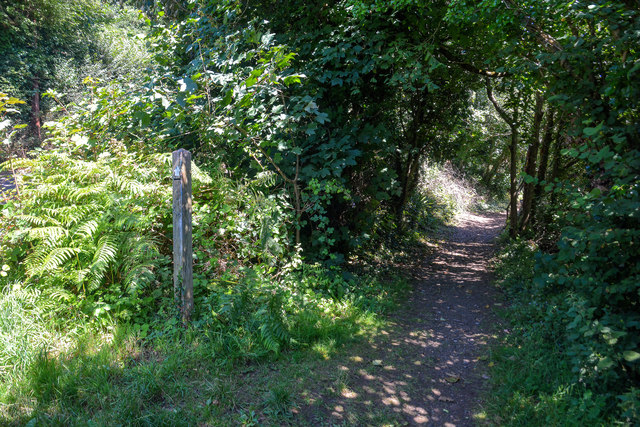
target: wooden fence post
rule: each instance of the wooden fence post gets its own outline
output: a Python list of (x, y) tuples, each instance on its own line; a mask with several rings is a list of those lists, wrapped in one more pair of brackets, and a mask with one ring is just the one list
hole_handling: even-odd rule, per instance
[(173, 202), (173, 261), (174, 265), (173, 274), (174, 292), (176, 301), (179, 305), (183, 321), (186, 325), (189, 320), (193, 306), (192, 235), (192, 197), (191, 174), (191, 152), (182, 149), (172, 152)]

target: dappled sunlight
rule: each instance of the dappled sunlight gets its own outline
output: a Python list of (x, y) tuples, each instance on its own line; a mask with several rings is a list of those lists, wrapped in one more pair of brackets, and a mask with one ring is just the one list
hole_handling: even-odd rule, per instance
[(492, 248), (491, 240), (485, 236), (494, 236), (503, 225), (501, 216), (483, 217), (466, 215), (461, 218), (461, 225), (454, 230), (449, 244), (417, 274), (418, 280), (405, 310), (397, 315), (390, 326), (378, 331), (378, 336), (369, 343), (353, 349), (348, 360), (354, 366), (350, 370), (341, 364), (338, 369), (346, 375), (340, 379), (345, 383), (331, 400), (331, 412), (336, 421), (348, 420), (348, 414), (365, 412), (373, 419), (384, 413), (383, 419), (411, 425), (433, 424), (458, 426), (473, 425), (474, 420), (472, 406), (461, 400), (472, 401), (487, 377), (483, 374), (486, 363), (485, 349), (493, 337), (481, 327), (494, 304), (488, 282), (487, 260)]

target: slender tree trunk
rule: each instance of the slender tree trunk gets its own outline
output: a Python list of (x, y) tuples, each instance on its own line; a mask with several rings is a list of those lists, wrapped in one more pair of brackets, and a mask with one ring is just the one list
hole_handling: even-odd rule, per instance
[(297, 181), (296, 179), (293, 183), (295, 202), (296, 221), (295, 240), (297, 246), (301, 243), (301, 230), (300, 232), (301, 217), (303, 212), (302, 208), (301, 199), (301, 191)]
[[(561, 155), (562, 145), (560, 137), (560, 129), (562, 129), (562, 123), (558, 123), (558, 129), (555, 140), (554, 152), (552, 168), (551, 175), (549, 181), (554, 183), (559, 176), (561, 159)], [(557, 192), (552, 192), (550, 201), (551, 205), (555, 205), (557, 201)]]
[(514, 239), (517, 235), (518, 216), (517, 203), (517, 156), (519, 135), (518, 128), (518, 110), (517, 105), (514, 109), (512, 117), (503, 109), (494, 97), (491, 85), (487, 76), (485, 79), (487, 95), (498, 113), (505, 122), (509, 125), (511, 132), (511, 142), (509, 147), (510, 157), (510, 204), (508, 222), (509, 220), (509, 236)]
[[(41, 126), (40, 115), (41, 111), (40, 106), (40, 81), (37, 69), (32, 68), (32, 83), (33, 93), (31, 105), (31, 117), (30, 119), (31, 133), (36, 136), (37, 140), (41, 141)], [(39, 38), (38, 23), (33, 14), (34, 10), (32, 9), (27, 10), (27, 15), (34, 25), (34, 30), (32, 38), (34, 52), (39, 52)], [(32, 7), (36, 7), (35, 2)]]
[(41, 139), (41, 132), (40, 109), (40, 90), (39, 81), (37, 77), (33, 77), (33, 87), (34, 93), (32, 98), (31, 111), (31, 124), (32, 132), (37, 138), (39, 142)]
[(554, 110), (550, 106), (548, 109), (547, 116), (540, 154), (540, 158), (537, 176), (537, 184), (534, 191), (531, 216), (531, 223), (534, 224), (538, 221), (537, 217), (542, 196), (544, 183), (547, 177), (547, 171), (549, 159), (549, 152), (553, 136), (554, 122)]
[[(524, 173), (530, 177), (534, 177), (536, 170), (536, 165), (540, 143), (540, 132), (543, 115), (543, 104), (544, 100), (540, 94), (536, 94), (536, 101), (534, 114), (533, 127), (530, 144), (528, 149)], [(523, 232), (530, 221), (535, 184), (531, 182), (524, 185), (522, 210), (520, 219), (519, 232)]]
[(414, 192), (418, 182), (419, 177), (420, 167), (422, 156), (420, 152), (415, 156), (414, 160), (409, 169), (409, 175), (407, 181), (406, 191), (403, 203), (405, 205), (408, 203), (411, 196)]
[(409, 154), (406, 164), (402, 166), (406, 168), (403, 172), (402, 170), (401, 185), (401, 193), (398, 199), (398, 201), (395, 207), (395, 211), (397, 224), (400, 230), (402, 229), (404, 208), (409, 200), (417, 182), (417, 176), (419, 172), (420, 156), (419, 154)]
[(518, 142), (519, 136), (517, 127), (513, 126), (512, 128), (511, 143), (509, 148), (510, 154), (510, 200), (509, 223), (509, 233), (510, 237), (515, 238), (517, 235), (517, 221), (518, 217), (517, 200), (517, 166), (518, 168), (517, 156)]
[(402, 156), (399, 156), (400, 162), (396, 163), (398, 174), (401, 180), (401, 194), (395, 207), (396, 223), (400, 230), (402, 230), (403, 224), (403, 216), (404, 208), (408, 202), (417, 184), (418, 176), (424, 147), (420, 147), (420, 127), (424, 119), (424, 109), (421, 103), (413, 99), (411, 103), (411, 120), (403, 136), (408, 143), (407, 146), (408, 152), (406, 162), (402, 163)]
[(495, 160), (491, 166), (483, 176), (481, 182), (483, 186), (489, 188), (499, 168), (504, 162), (508, 155), (508, 149), (505, 148)]

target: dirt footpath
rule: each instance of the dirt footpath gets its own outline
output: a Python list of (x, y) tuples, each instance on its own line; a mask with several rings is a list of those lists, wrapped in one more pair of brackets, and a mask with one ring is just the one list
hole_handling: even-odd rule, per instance
[(15, 192), (16, 188), (16, 184), (12, 174), (6, 171), (0, 171), (0, 204), (4, 204)]
[(466, 214), (459, 217), (457, 225), (450, 228), (437, 252), (417, 273), (414, 289), (405, 309), (401, 309), (392, 317), (390, 327), (370, 342), (350, 349), (338, 368), (342, 373), (341, 388), (332, 396), (322, 396), (323, 410), (316, 414), (318, 424), (341, 425), (419, 425), (468, 426), (476, 424), (475, 414), (480, 411), (478, 394), (488, 379), (486, 372), (487, 345), (491, 339), (497, 326), (492, 310), (497, 303), (496, 292), (490, 283), (491, 278), (488, 263), (494, 250), (494, 241), (504, 225), (504, 214)]

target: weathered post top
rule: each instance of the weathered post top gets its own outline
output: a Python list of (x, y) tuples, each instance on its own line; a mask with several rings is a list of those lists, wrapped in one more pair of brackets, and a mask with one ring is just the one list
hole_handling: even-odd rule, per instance
[(184, 323), (188, 322), (193, 308), (192, 235), (192, 198), (191, 175), (191, 154), (188, 150), (180, 149), (172, 153), (173, 202), (173, 272), (174, 294), (181, 311), (182, 318)]

